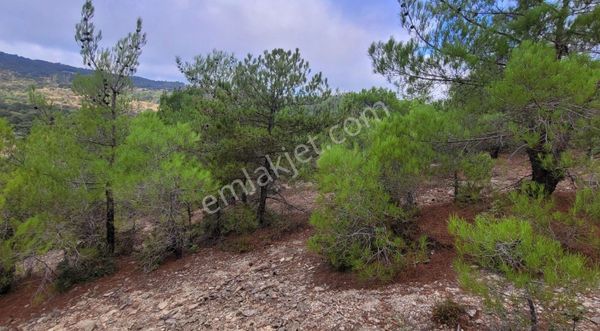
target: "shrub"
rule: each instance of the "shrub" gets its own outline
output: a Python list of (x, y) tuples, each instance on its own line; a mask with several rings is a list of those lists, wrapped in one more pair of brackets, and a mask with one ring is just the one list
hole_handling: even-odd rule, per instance
[(244, 234), (251, 233), (257, 230), (259, 226), (258, 221), (256, 217), (256, 213), (249, 204), (241, 203), (242, 204), (237, 204), (224, 212), (223, 219), (223, 234)]
[(450, 299), (443, 300), (444, 301), (436, 303), (432, 310), (432, 320), (436, 323), (441, 325), (445, 325), (452, 328), (456, 327), (459, 323), (460, 319), (465, 313), (465, 308), (461, 305), (457, 303)]
[(583, 213), (588, 215), (595, 223), (600, 224), (600, 193), (598, 189), (595, 189), (588, 187), (582, 189), (577, 192), (576, 199), (572, 210), (574, 214), (578, 214)]
[(328, 150), (319, 161), (319, 183), (320, 195), (317, 208), (311, 217), (311, 223), (315, 228), (315, 235), (309, 239), (309, 248), (325, 256), (334, 267), (341, 270), (350, 270), (358, 272), (362, 277), (389, 280), (404, 266), (410, 262), (415, 248), (407, 239), (407, 232), (411, 222), (407, 214), (393, 203), (380, 182), (380, 166), (376, 159), (367, 159), (356, 149), (350, 150), (337, 146)]
[(169, 250), (169, 240), (163, 235), (165, 234), (158, 231), (153, 231), (144, 241), (141, 250), (135, 254), (140, 265), (145, 272), (149, 272), (157, 269), (164, 260), (173, 252)]
[(0, 295), (5, 294), (9, 292), (13, 284), (14, 280), (14, 276), (15, 270), (14, 266), (10, 266), (0, 265)]
[(9, 230), (8, 222), (4, 226), (4, 231), (0, 231), (0, 294), (4, 294), (8, 292), (13, 284), (15, 275), (14, 254), (9, 240), (12, 230), (12, 229)]
[(498, 219), (489, 217), (478, 216), (474, 224), (470, 224), (464, 220), (454, 217), (449, 221), (449, 230), (456, 238), (456, 248), (459, 256), (455, 264), (461, 286), (483, 297), (486, 305), (503, 318), (513, 316), (516, 322), (529, 324), (532, 329), (537, 328), (541, 319), (540, 312), (543, 306), (544, 316), (550, 324), (557, 326), (575, 322), (576, 317), (572, 314), (578, 310), (577, 295), (598, 283), (598, 270), (589, 268), (586, 259), (580, 255), (568, 253), (559, 242), (536, 233), (529, 222), (515, 218)]
[(490, 187), (491, 182), (492, 170), (494, 165), (494, 161), (488, 153), (481, 153), (476, 155), (468, 156), (461, 160), (460, 167), (465, 178), (465, 180), (459, 188), (458, 193), (457, 200), (464, 202), (472, 202), (481, 200), (484, 190)]
[(234, 238), (229, 239), (221, 242), (219, 246), (222, 251), (229, 252), (239, 254), (245, 253), (251, 251), (256, 247), (252, 240), (248, 235), (242, 235), (242, 236)]
[(338, 145), (325, 149), (318, 162), (318, 172), (316, 176), (319, 186), (318, 207), (311, 217), (311, 223), (315, 228), (315, 235), (309, 240), (309, 248), (323, 255), (337, 269), (355, 271), (366, 278), (390, 279), (407, 264), (420, 262), (425, 259), (426, 239), (415, 240), (412, 232), (414, 227), (413, 214), (416, 203), (414, 194), (427, 177), (448, 167), (432, 167), (432, 165), (449, 162), (435, 148), (434, 142), (448, 140), (448, 132), (452, 131), (447, 115), (429, 106), (414, 105), (408, 114), (394, 114), (384, 121), (376, 122), (352, 144)]
[(55, 281), (56, 289), (60, 292), (64, 292), (71, 288), (73, 285), (95, 279), (107, 275), (111, 274), (116, 271), (116, 266), (113, 259), (103, 254), (98, 249), (84, 249), (77, 255), (67, 257), (58, 265), (57, 272), (57, 277)]
[(14, 281), (15, 273), (15, 268), (13, 259), (12, 252), (9, 246), (4, 243), (0, 246), (0, 294), (4, 294), (9, 291)]
[(256, 216), (256, 213), (249, 204), (243, 203), (238, 203), (224, 210), (220, 214), (208, 215), (203, 219), (202, 227), (205, 238), (215, 239), (232, 234), (237, 234), (239, 235), (251, 233), (255, 231), (259, 228), (259, 223)]

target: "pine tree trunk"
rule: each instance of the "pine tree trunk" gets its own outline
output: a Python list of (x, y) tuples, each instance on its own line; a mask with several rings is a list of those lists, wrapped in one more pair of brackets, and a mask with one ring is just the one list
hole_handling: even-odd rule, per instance
[[(260, 226), (264, 226), (265, 224), (266, 203), (268, 195), (268, 188), (270, 183), (267, 184), (260, 187), (260, 189), (259, 202), (257, 210), (257, 219)], [(268, 172), (270, 173), (271, 171), (270, 167), (269, 162), (265, 159), (264, 165)]]
[(454, 171), (454, 177), (453, 175), (454, 182), (453, 180), (454, 197), (454, 201), (456, 201), (458, 200), (459, 190), (459, 185), (458, 172), (456, 171)]
[[(109, 181), (106, 185), (105, 196), (106, 194), (106, 236), (108, 252), (110, 255), (114, 255), (115, 249), (115, 228), (114, 224), (115, 214), (115, 204), (111, 182)], [(117, 97), (118, 93), (113, 89), (111, 96), (111, 134), (110, 150), (109, 167), (111, 171), (115, 161), (115, 152), (117, 143), (116, 134), (117, 106)]]
[(115, 212), (113, 192), (111, 187), (107, 185), (107, 188), (105, 192), (106, 200), (106, 237), (108, 253), (111, 255), (113, 255), (115, 251), (115, 229), (114, 222)]
[(494, 159), (498, 159), (500, 152), (500, 146), (496, 146), (492, 148), (492, 149), (489, 153), (491, 158)]
[[(259, 202), (257, 210), (257, 219), (260, 226), (265, 226), (266, 201), (268, 196), (268, 188), (271, 183), (268, 183), (260, 187)], [(268, 119), (268, 123), (267, 130), (270, 137), (272, 134), (272, 130), (274, 126), (274, 118), (276, 111), (275, 107), (272, 107), (270, 111), (270, 115)], [(270, 164), (265, 156), (264, 166), (269, 174), (271, 173), (271, 169)]]
[(531, 331), (537, 331), (538, 329), (538, 319), (534, 303), (532, 299), (528, 297), (527, 300), (529, 308), (530, 316), (531, 327)]
[(555, 171), (551, 171), (554, 169), (545, 169), (542, 163), (542, 159), (549, 153), (543, 151), (541, 148), (528, 148), (527, 153), (530, 161), (532, 173), (532, 181), (533, 181), (543, 186), (545, 194), (549, 196), (554, 192), (558, 184), (564, 177), (561, 172)]
[(265, 225), (266, 202), (267, 198), (267, 186), (262, 186), (260, 190), (259, 204), (257, 210), (257, 219), (260, 225), (263, 226)]
[(192, 225), (192, 221), (193, 215), (192, 208), (190, 203), (186, 203), (186, 207), (188, 219), (188, 223), (191, 228)]

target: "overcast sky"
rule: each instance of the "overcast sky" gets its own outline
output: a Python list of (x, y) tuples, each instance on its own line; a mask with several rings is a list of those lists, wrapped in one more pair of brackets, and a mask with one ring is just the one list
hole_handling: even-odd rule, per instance
[[(367, 53), (368, 47), (372, 41), (386, 40), (391, 36), (405, 40), (405, 33), (400, 26), (398, 15), (399, 6), (396, 0), (365, 1), (361, 0), (117, 0), (96, 0), (96, 24), (104, 33), (103, 45), (108, 45), (135, 28), (135, 19), (138, 15), (144, 19), (144, 29), (148, 35), (148, 45), (144, 48), (138, 75), (154, 79), (185, 80), (176, 68), (174, 59), (177, 54), (185, 59), (217, 49), (233, 52), (239, 57), (278, 47), (289, 49), (298, 47), (315, 71), (322, 71), (329, 80), (331, 87), (343, 90), (353, 90), (375, 86), (389, 86), (383, 78), (373, 73)], [(0, 51), (38, 59), (78, 66), (82, 66), (74, 36), (74, 26), (79, 20), (82, 0), (0, 0)]]

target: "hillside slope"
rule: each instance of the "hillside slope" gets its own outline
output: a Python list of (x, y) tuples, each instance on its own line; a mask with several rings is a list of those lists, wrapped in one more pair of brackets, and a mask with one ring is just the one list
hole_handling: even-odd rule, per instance
[[(288, 202), (306, 210), (286, 209), (274, 203), (273, 207), (287, 224), (298, 224), (285, 233), (275, 237), (265, 229), (251, 235), (249, 244), (256, 249), (242, 254), (236, 252), (236, 245), (202, 248), (195, 254), (164, 264), (156, 271), (146, 274), (137, 269), (135, 261), (130, 258), (120, 259), (119, 270), (116, 274), (77, 286), (70, 291), (37, 305), (31, 301), (37, 289), (35, 284), (0, 298), (0, 321), (0, 325), (29, 330), (199, 330), (457, 330), (436, 326), (431, 319), (432, 307), (449, 297), (467, 308), (461, 320), (461, 330), (497, 330), (503, 323), (484, 311), (481, 300), (460, 289), (452, 265), (455, 254), (452, 237), (447, 233), (447, 220), (450, 214), (471, 219), (487, 206), (468, 206), (452, 202), (451, 187), (436, 182), (422, 192), (419, 204), (422, 208), (417, 220), (419, 233), (430, 237), (435, 244), (428, 263), (408, 267), (390, 284), (384, 285), (361, 281), (351, 274), (336, 272), (318, 255), (307, 250), (306, 241), (313, 231), (308, 224), (309, 214), (315, 205), (316, 193), (313, 185), (298, 186), (282, 192)], [(493, 183), (501, 188), (529, 173), (525, 155), (512, 159), (503, 157), (502, 164), (495, 169)], [(588, 311), (575, 330), (597, 330), (600, 325), (600, 288), (580, 298)], [(558, 187), (562, 197), (568, 197), (574, 188), (566, 180)], [(243, 243), (241, 236), (227, 242)]]
[[(67, 65), (40, 60), (34, 60), (23, 57), (17, 55), (9, 54), (0, 51), (0, 70), (4, 70), (12, 72), (16, 75), (36, 80), (44, 80), (51, 79), (62, 85), (68, 85), (76, 74), (90, 74), (92, 71), (88, 69), (79, 68)], [(143, 78), (135, 75), (132, 79), (134, 86), (138, 88), (158, 90), (171, 90), (185, 86), (182, 82), (159, 81)]]

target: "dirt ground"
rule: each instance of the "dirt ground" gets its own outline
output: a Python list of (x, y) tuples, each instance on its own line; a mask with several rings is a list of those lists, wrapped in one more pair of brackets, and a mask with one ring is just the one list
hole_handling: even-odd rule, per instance
[[(446, 187), (429, 187), (420, 196), (417, 234), (427, 235), (433, 244), (430, 262), (410, 267), (390, 283), (384, 284), (362, 281), (351, 274), (334, 271), (321, 257), (306, 250), (306, 241), (313, 231), (307, 221), (316, 196), (314, 187), (308, 184), (289, 189), (286, 195), (289, 202), (303, 207), (304, 211), (278, 209), (285, 215), (285, 220), (295, 224), (288, 232), (275, 234), (264, 228), (249, 238), (254, 249), (246, 253), (231, 252), (220, 247), (207, 247), (182, 259), (169, 261), (152, 273), (142, 273), (131, 258), (120, 259), (117, 273), (73, 288), (67, 293), (52, 296), (40, 302), (34, 301), (38, 283), (34, 278), (20, 285), (17, 290), (0, 298), (0, 325), (0, 329), (45, 330), (257, 330), (431, 330), (440, 328), (431, 322), (431, 310), (436, 303), (450, 298), (467, 307), (467, 315), (460, 326), (467, 330), (492, 330), (498, 322), (483, 312), (480, 300), (462, 291), (458, 286), (452, 264), (455, 255), (453, 240), (447, 231), (447, 220), (450, 214), (470, 219), (488, 207), (484, 204), (468, 207), (452, 202), (451, 190)], [(509, 159), (505, 157), (495, 171), (494, 184), (498, 187), (507, 186), (528, 174), (528, 170), (522, 159)], [(582, 299), (589, 312), (577, 329), (600, 331), (600, 289)], [(557, 195), (563, 207), (570, 204), (572, 185), (566, 182), (561, 184)]]

